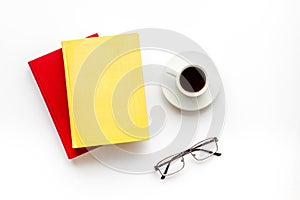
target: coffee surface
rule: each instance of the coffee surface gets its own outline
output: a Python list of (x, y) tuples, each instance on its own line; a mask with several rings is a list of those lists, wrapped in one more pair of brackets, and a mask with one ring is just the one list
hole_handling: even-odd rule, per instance
[(180, 84), (182, 88), (188, 92), (198, 92), (205, 86), (206, 82), (206, 77), (204, 73), (201, 69), (197, 67), (192, 66), (183, 70), (179, 78)]

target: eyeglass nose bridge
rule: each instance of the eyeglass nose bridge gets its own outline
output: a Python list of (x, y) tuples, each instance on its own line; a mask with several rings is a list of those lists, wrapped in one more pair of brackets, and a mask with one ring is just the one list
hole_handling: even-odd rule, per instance
[(182, 157), (188, 154), (192, 153), (192, 149), (188, 149), (186, 150), (181, 153), (181, 157)]
[(181, 156), (181, 162), (185, 163), (184, 162), (184, 158), (185, 157)]

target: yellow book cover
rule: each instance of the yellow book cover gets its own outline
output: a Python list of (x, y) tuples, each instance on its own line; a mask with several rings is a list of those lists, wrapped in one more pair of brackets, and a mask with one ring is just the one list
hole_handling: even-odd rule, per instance
[(140, 141), (149, 139), (148, 120), (143, 75), (139, 38), (137, 33), (108, 36), (96, 38), (91, 38), (67, 41), (62, 42), (68, 101), (71, 130), (73, 148), (96, 146), (101, 145)]

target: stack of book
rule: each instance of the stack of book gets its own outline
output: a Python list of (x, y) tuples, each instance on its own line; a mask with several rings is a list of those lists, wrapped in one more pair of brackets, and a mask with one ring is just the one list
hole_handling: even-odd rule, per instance
[(145, 92), (143, 85), (143, 75), (141, 54), (138, 34), (133, 33), (113, 36), (109, 36), (99, 37), (97, 33), (84, 39), (62, 41), (62, 48), (28, 62), (33, 75), (36, 81), (56, 128), (68, 158), (71, 159), (88, 152), (87, 148), (94, 148), (101, 145), (115, 144), (141, 141), (149, 139), (148, 120)]

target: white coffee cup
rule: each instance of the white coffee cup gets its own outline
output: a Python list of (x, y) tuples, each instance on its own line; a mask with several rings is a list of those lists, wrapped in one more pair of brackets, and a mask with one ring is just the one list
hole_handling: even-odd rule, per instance
[(201, 66), (197, 65), (189, 65), (185, 67), (176, 75), (176, 85), (180, 92), (189, 97), (197, 97), (201, 95), (206, 91), (208, 87), (207, 80), (207, 74), (203, 68)]

